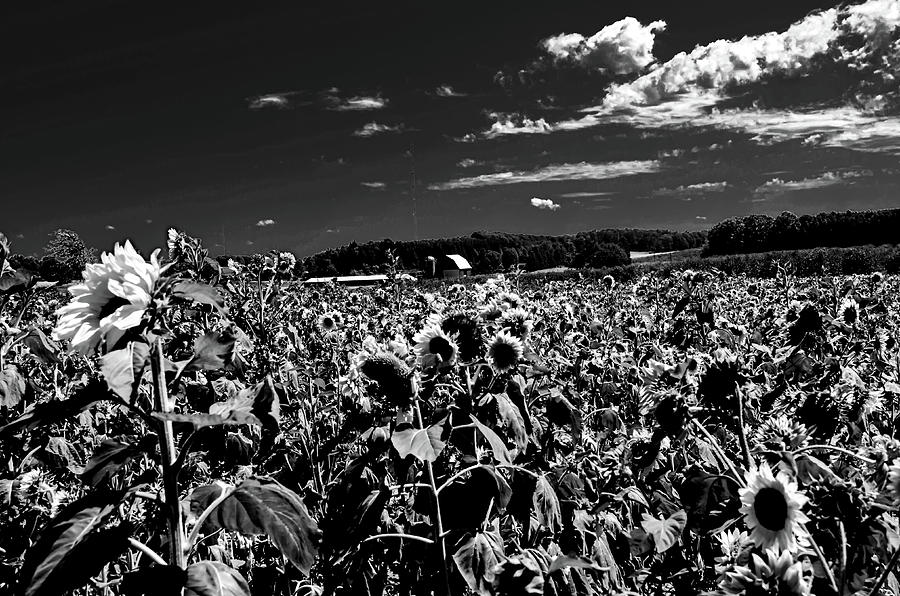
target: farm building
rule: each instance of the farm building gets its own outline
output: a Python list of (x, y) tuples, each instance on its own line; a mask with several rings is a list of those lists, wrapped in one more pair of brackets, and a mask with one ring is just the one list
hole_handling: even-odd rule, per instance
[(377, 285), (387, 282), (388, 280), (387, 276), (382, 274), (376, 275), (356, 275), (344, 276), (322, 277), (311, 278), (303, 282), (304, 284), (317, 285), (332, 283), (354, 287)]
[(431, 277), (440, 277), (446, 279), (454, 279), (470, 275), (472, 267), (467, 260), (463, 256), (456, 254), (451, 255), (443, 255), (437, 258), (433, 257), (428, 257), (430, 270), (429, 271)]

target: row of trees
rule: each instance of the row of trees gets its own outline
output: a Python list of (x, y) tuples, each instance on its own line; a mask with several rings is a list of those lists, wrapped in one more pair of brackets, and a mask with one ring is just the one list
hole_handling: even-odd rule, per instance
[(630, 263), (628, 251), (649, 251), (658, 252), (701, 247), (705, 241), (705, 232), (673, 232), (665, 230), (607, 229), (562, 236), (514, 234), (490, 232), (476, 232), (469, 236), (401, 242), (395, 242), (389, 239), (361, 244), (353, 242), (345, 246), (321, 252), (304, 260), (304, 268), (312, 275), (321, 276), (377, 272), (383, 267), (388, 249), (400, 258), (402, 267), (409, 269), (426, 269), (427, 257), (443, 254), (460, 254), (468, 260), (476, 272), (492, 272), (520, 265), (529, 270), (537, 270), (562, 266), (577, 267), (604, 267)]
[(798, 216), (786, 211), (776, 217), (764, 215), (753, 215), (731, 218), (717, 224), (709, 231), (705, 253), (712, 255), (734, 254), (780, 250), (793, 250), (820, 247), (843, 247), (868, 245), (895, 244), (900, 238), (900, 209), (857, 212), (831, 212)]
[(41, 279), (52, 281), (67, 282), (81, 278), (81, 274), (86, 264), (99, 260), (98, 251), (92, 247), (88, 247), (75, 231), (67, 229), (57, 229), (51, 233), (49, 241), (43, 248), (43, 255), (39, 257), (32, 255), (12, 254), (9, 258), (10, 265), (18, 269), (25, 269), (38, 275)]

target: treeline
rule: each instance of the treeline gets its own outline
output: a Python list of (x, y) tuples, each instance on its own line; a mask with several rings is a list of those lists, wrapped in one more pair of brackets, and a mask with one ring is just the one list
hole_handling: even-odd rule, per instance
[(754, 215), (730, 218), (717, 224), (708, 232), (706, 255), (721, 255), (783, 250), (794, 250), (818, 247), (844, 247), (868, 245), (894, 244), (900, 241), (900, 209), (885, 210), (857, 212), (826, 212), (813, 215), (798, 216), (786, 211), (776, 217), (764, 215)]
[(666, 230), (606, 229), (561, 236), (514, 234), (490, 232), (478, 232), (463, 237), (397, 242), (388, 239), (360, 244), (354, 242), (341, 247), (324, 251), (305, 259), (302, 266), (310, 275), (320, 276), (374, 273), (384, 270), (389, 249), (400, 260), (401, 268), (425, 270), (427, 266), (427, 257), (445, 254), (460, 254), (468, 260), (476, 273), (488, 273), (519, 265), (530, 271), (563, 266), (572, 267), (601, 267), (621, 265), (630, 263), (629, 251), (647, 251), (656, 252), (681, 250), (703, 246), (706, 236), (704, 232), (674, 232)]

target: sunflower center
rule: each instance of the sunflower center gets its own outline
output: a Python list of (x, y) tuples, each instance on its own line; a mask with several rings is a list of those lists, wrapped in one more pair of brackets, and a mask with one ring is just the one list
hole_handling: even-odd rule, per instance
[(114, 295), (100, 310), (98, 316), (101, 320), (112, 314), (122, 306), (129, 304), (129, 301), (123, 298)]
[(445, 362), (450, 360), (453, 355), (453, 351), (452, 347), (447, 339), (443, 337), (437, 336), (429, 340), (428, 348), (430, 353), (440, 355)]
[(335, 324), (335, 323), (333, 319), (329, 317), (325, 317), (322, 321), (323, 327), (328, 328), (332, 328)]
[(754, 501), (754, 512), (760, 524), (768, 530), (775, 532), (783, 530), (786, 524), (788, 512), (788, 504), (784, 494), (780, 491), (771, 487), (765, 487), (758, 492)]

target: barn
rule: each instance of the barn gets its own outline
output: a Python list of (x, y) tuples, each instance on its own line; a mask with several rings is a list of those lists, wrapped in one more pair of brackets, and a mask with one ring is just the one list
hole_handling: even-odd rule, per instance
[(472, 268), (467, 259), (460, 255), (456, 254), (444, 255), (438, 258), (432, 257), (428, 257), (431, 277), (440, 277), (446, 279), (455, 279), (469, 276)]

